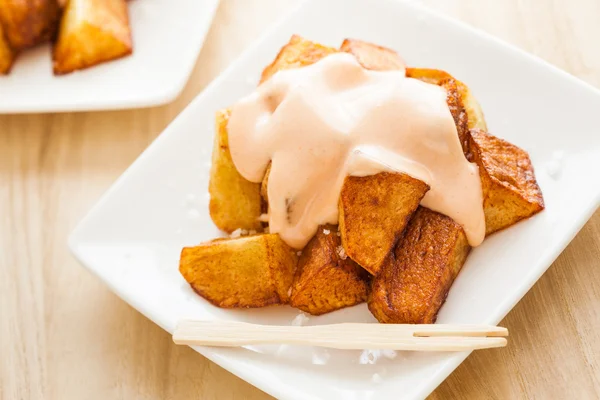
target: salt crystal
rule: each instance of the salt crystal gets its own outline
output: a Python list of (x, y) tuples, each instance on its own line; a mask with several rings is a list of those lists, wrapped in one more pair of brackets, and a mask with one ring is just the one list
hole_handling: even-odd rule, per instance
[(193, 208), (188, 211), (188, 217), (191, 219), (196, 219), (200, 217), (200, 215), (199, 211), (194, 208)]
[(384, 380), (383, 379), (380, 374), (374, 373), (372, 377), (372, 382), (375, 383), (380, 383)]
[(328, 229), (323, 229), (323, 233), (326, 235), (328, 235), (332, 232)]
[(297, 251), (296, 255), (297, 253), (297, 256), (301, 256), (302, 255), (302, 251)]
[(329, 359), (330, 358), (330, 354), (329, 353), (326, 349), (320, 348), (314, 348), (312, 356), (312, 360), (313, 364), (318, 365), (325, 365)]
[(359, 358), (359, 364), (364, 364), (362, 365), (371, 364), (375, 364), (378, 358), (379, 359), (381, 354), (380, 350), (370, 350), (366, 349), (368, 350), (363, 350)]
[(275, 353), (276, 356), (280, 356), (286, 351), (287, 351), (290, 346), (285, 344), (279, 346)]
[(337, 253), (342, 260), (345, 260), (347, 257), (345, 250), (342, 245), (341, 245), (337, 247), (336, 250)]
[(554, 179), (558, 178), (560, 176), (561, 170), (562, 168), (560, 163), (555, 160), (552, 160), (546, 164), (546, 171), (549, 176)]
[(564, 157), (564, 151), (560, 150), (556, 151), (555, 150), (552, 154), (554, 159), (561, 161)]
[(385, 358), (392, 359), (396, 358), (397, 354), (396, 351), (389, 349), (385, 349), (380, 351)]
[(563, 167), (564, 155), (564, 151), (554, 151), (552, 154), (552, 159), (548, 162), (546, 164), (545, 168), (547, 173), (551, 178), (556, 179), (560, 177)]
[(189, 204), (193, 204), (195, 202), (196, 198), (197, 197), (193, 194), (188, 194), (186, 197), (186, 203)]
[(239, 228), (235, 230), (230, 234), (231, 239), (232, 238), (237, 238), (241, 236), (243, 231), (243, 229), (241, 228)]
[[(307, 315), (303, 313), (300, 313), (292, 320), (291, 325), (294, 326), (302, 326), (306, 324), (309, 320), (309, 317), (305, 316)], [(291, 289), (290, 287), (290, 291), (291, 293)]]
[(269, 220), (269, 215), (265, 213), (264, 213), (262, 214), (258, 217), (258, 219), (259, 221), (264, 222), (268, 222)]

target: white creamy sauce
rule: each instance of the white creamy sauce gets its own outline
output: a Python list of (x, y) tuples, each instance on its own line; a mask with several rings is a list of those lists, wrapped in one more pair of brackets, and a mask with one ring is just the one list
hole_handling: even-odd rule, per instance
[(422, 200), (422, 205), (450, 217), (463, 226), (470, 244), (476, 246), (482, 242), (485, 232), (481, 185), (477, 166), (465, 160), (452, 116), (446, 102), (446, 91), (441, 87), (406, 77), (404, 71), (369, 71), (361, 67), (351, 54), (341, 53), (330, 55), (310, 66), (278, 72), (249, 95), (234, 105), (228, 125), (231, 156), (241, 175), (252, 182), (261, 182), (271, 162), (268, 188), (270, 233), (278, 233), (287, 244), (298, 249), (303, 248), (321, 224), (337, 224), (339, 195), (345, 178), (350, 175), (365, 176), (385, 171), (405, 173), (428, 184), (430, 189)]

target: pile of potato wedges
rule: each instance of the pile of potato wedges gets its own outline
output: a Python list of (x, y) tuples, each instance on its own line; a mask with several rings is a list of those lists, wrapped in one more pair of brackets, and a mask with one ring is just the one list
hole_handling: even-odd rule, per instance
[[(339, 200), (339, 224), (321, 226), (303, 251), (289, 248), (277, 234), (261, 233), (233, 238), (219, 239), (182, 250), (179, 271), (195, 291), (216, 306), (234, 308), (287, 304), (313, 315), (319, 315), (364, 302), (377, 320), (383, 323), (433, 323), (471, 249), (462, 227), (450, 218), (418, 205), (430, 186), (405, 174), (384, 172), (371, 176), (346, 178)], [(543, 210), (544, 202), (528, 155), (524, 150), (488, 133), (482, 110), (467, 86), (446, 72), (434, 69), (406, 68), (407, 76), (443, 87), (447, 93), (447, 103), (455, 122), (465, 157), (478, 165), (482, 184), (487, 235), (506, 228)], [(268, 170), (262, 184), (249, 182), (238, 173), (231, 159), (227, 135), (228, 110), (218, 113), (209, 188), (211, 217), (218, 228), (229, 233), (238, 230), (265, 232), (267, 227), (259, 217), (268, 210)], [(353, 54), (364, 68), (375, 70), (391, 70), (403, 68), (404, 62), (393, 50), (358, 40), (345, 39), (340, 49), (323, 46), (294, 35), (262, 74), (261, 83), (280, 70), (306, 66), (330, 54), (342, 51)]]
[(0, 74), (8, 74), (19, 54), (32, 47), (49, 41), (53, 43), (52, 57), (54, 74), (59, 75), (86, 68), (131, 54), (133, 49), (128, 14), (128, 7), (125, 0), (0, 0)]

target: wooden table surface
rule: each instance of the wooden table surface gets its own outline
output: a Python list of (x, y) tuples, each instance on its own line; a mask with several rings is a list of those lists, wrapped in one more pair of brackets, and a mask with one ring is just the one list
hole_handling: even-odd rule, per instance
[[(223, 0), (190, 80), (183, 94), (170, 105), (142, 110), (91, 113), (0, 116), (0, 359), (0, 399), (190, 399), (268, 399), (267, 395), (214, 364), (187, 347), (174, 346), (169, 335), (117, 297), (72, 258), (66, 248), (66, 236), (97, 199), (164, 128), (222, 70), (273, 21), (288, 10), (296, 0)], [(598, 211), (544, 276), (502, 322), (512, 332), (507, 349), (479, 351), (470, 357), (431, 396), (435, 399), (524, 398), (600, 398), (600, 215)], [(425, 4), (480, 28), (541, 57), (596, 86), (600, 86), (600, 0), (421, 0)]]

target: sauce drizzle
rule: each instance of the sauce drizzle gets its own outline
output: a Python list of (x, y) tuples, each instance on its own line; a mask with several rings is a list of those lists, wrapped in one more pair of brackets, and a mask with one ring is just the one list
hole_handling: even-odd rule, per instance
[(321, 224), (337, 224), (339, 195), (346, 175), (365, 176), (385, 171), (405, 173), (428, 184), (430, 188), (421, 202), (423, 206), (447, 215), (463, 226), (470, 245), (477, 246), (483, 241), (485, 230), (481, 185), (477, 166), (466, 161), (459, 141), (455, 124), (446, 102), (446, 93), (443, 88), (407, 77), (404, 71), (369, 71), (361, 67), (351, 54), (341, 53), (330, 55), (312, 65), (278, 72), (249, 95), (234, 105), (228, 125), (231, 156), (241, 175), (252, 182), (261, 182), (271, 162), (268, 188), (270, 233), (278, 233), (286, 243), (295, 248), (303, 248)]

